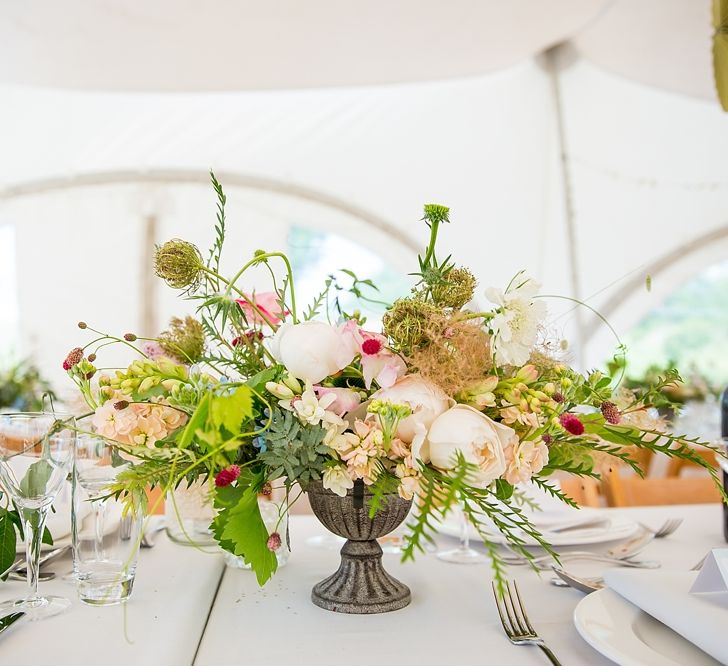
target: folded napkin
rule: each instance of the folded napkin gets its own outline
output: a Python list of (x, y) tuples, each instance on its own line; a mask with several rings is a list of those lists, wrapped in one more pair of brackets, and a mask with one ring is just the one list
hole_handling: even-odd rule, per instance
[(725, 637), (728, 624), (728, 592), (693, 594), (689, 592), (698, 574), (694, 571), (619, 569), (612, 569), (605, 573), (604, 578), (607, 585), (627, 600), (649, 614), (722, 663), (728, 665), (728, 642)]

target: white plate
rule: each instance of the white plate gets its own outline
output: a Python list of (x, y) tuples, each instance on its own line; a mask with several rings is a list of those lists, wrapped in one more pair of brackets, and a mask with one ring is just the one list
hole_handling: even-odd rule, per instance
[(583, 597), (575, 609), (574, 620), (577, 631), (588, 644), (600, 653), (620, 666), (716, 666), (718, 662), (668, 627), (629, 602), (608, 587)]
[[(639, 529), (639, 525), (633, 521), (619, 516), (611, 516), (607, 525), (599, 528), (587, 528), (583, 530), (574, 529), (562, 532), (545, 533), (544, 536), (547, 542), (553, 546), (558, 547), (587, 545), (604, 543), (629, 538)], [(450, 514), (445, 522), (439, 524), (438, 531), (443, 534), (454, 537), (460, 537), (460, 527), (458, 517)], [(500, 532), (488, 530), (488, 534), (492, 534), (491, 539), (492, 543), (506, 544), (507, 540)], [(480, 536), (472, 525), (469, 525), (469, 535), (472, 541), (481, 541)], [(535, 540), (519, 532), (527, 546), (539, 546)], [(546, 530), (546, 524), (542, 525), (536, 522), (536, 528), (543, 532)]]

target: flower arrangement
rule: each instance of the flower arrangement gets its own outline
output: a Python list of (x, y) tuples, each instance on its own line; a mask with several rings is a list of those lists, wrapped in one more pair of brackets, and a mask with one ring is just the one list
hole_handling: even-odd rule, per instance
[[(82, 322), (79, 327), (96, 334), (92, 341), (71, 351), (63, 364), (90, 407), (93, 430), (116, 444), (121, 454), (138, 460), (109, 491), (118, 495), (141, 494), (150, 485), (168, 491), (184, 480), (210, 482), (217, 514), (211, 527), (220, 546), (250, 563), (262, 585), (276, 570), (275, 551), (288, 536), (265, 529), (257, 496), (282, 487), (290, 504), (315, 480), (340, 497), (359, 483), (370, 487), (372, 516), (389, 493), (416, 500), (402, 557), (411, 560), (432, 537), (437, 524), (459, 503), (491, 552), (496, 580), (503, 581), (502, 562), (488, 535), (499, 529), (514, 549), (530, 557), (523, 545), (525, 533), (552, 550), (522, 512), (522, 484), (531, 483), (570, 504), (574, 503), (548, 478), (556, 471), (598, 477), (595, 460), (608, 455), (640, 470), (627, 451), (636, 446), (706, 465), (687, 438), (643, 427), (631, 416), (647, 409), (671, 378), (659, 378), (635, 399), (618, 407), (612, 398), (620, 381), (597, 371), (582, 375), (560, 359), (561, 350), (545, 339), (546, 303), (536, 282), (520, 271), (505, 288), (484, 291), (493, 306), (484, 312), (468, 308), (478, 286), (472, 272), (436, 255), (437, 235), (450, 220), (448, 207), (426, 204), (422, 221), (429, 229), (429, 242), (420, 258), (412, 293), (387, 307), (381, 330), (370, 330), (359, 312), (345, 313), (331, 294), (344, 288), (365, 299), (377, 287), (346, 270), (347, 287), (333, 275), (305, 311), (298, 306), (291, 264), (282, 252), (260, 250), (229, 279), (219, 272), (225, 238), (225, 194), (213, 174), (218, 209), (215, 239), (206, 259), (194, 244), (176, 238), (156, 248), (155, 273), (197, 306), (195, 318), (174, 319), (167, 330), (154, 339), (104, 334)], [(99, 350), (111, 343), (127, 345), (137, 357), (128, 367), (109, 372), (94, 366)], [(270, 285), (264, 292), (245, 284), (246, 270), (261, 265), (270, 271)]]
[(49, 384), (34, 365), (27, 361), (20, 361), (0, 371), (0, 409), (8, 409), (16, 411), (38, 411), (42, 409), (45, 395), (52, 401), (55, 396)]

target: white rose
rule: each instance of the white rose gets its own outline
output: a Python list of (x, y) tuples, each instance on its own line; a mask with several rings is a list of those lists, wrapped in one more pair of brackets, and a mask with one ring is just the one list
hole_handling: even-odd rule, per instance
[(408, 405), (412, 410), (412, 415), (400, 421), (397, 431), (397, 436), (407, 444), (411, 444), (416, 437), (418, 424), (423, 425), (426, 431), (436, 418), (443, 413), (454, 403), (438, 386), (418, 375), (407, 375), (388, 388), (380, 389), (371, 398), (385, 400), (395, 403)]
[(341, 497), (345, 497), (349, 489), (353, 488), (354, 482), (348, 474), (345, 468), (338, 465), (329, 467), (323, 472), (323, 487), (330, 490)]
[(517, 445), (518, 439), (514, 430), (489, 418), (480, 412), (466, 405), (458, 404), (441, 415), (432, 423), (427, 436), (427, 447), (431, 463), (443, 471), (455, 467), (457, 452), (461, 452), (466, 461), (477, 465), (479, 472), (476, 478), (469, 480), (474, 485), (484, 487), (502, 475), (506, 468), (504, 451), (508, 446)]
[(279, 328), (271, 342), (270, 351), (277, 360), (284, 365), (290, 374), (299, 379), (316, 383), (346, 367), (354, 358), (356, 351), (339, 329), (323, 322), (309, 321), (297, 324), (284, 324)]

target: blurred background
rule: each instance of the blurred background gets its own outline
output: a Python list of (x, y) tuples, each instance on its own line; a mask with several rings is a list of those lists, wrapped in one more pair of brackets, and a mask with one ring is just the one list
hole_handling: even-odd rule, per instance
[[(227, 271), (234, 270), (259, 248), (287, 250), (298, 275), (299, 301), (311, 301), (328, 274), (345, 266), (378, 283), (385, 301), (406, 293), (428, 231), (419, 220), (424, 202), (450, 205), (452, 223), (442, 235), (443, 247), (478, 275), (480, 299), (486, 286), (503, 286), (522, 267), (543, 283), (543, 292), (584, 300), (607, 318), (628, 348), (627, 373), (634, 385), (672, 364), (686, 377), (684, 429), (709, 439), (720, 435), (716, 395), (728, 382), (728, 122), (716, 98), (712, 58), (713, 27), (711, 0), (426, 0), (276, 2), (159, 0), (153, 3), (29, 0), (0, 6), (0, 407), (27, 407), (50, 385), (63, 397), (72, 387), (60, 365), (68, 351), (82, 340), (75, 323), (83, 319), (103, 331), (155, 335), (188, 306), (152, 274), (153, 244), (178, 236), (207, 247), (214, 236), (215, 194), (208, 182), (212, 168), (228, 193)], [(552, 333), (568, 340), (570, 360), (580, 369), (605, 368), (619, 343), (592, 311), (556, 299), (550, 303)]]

